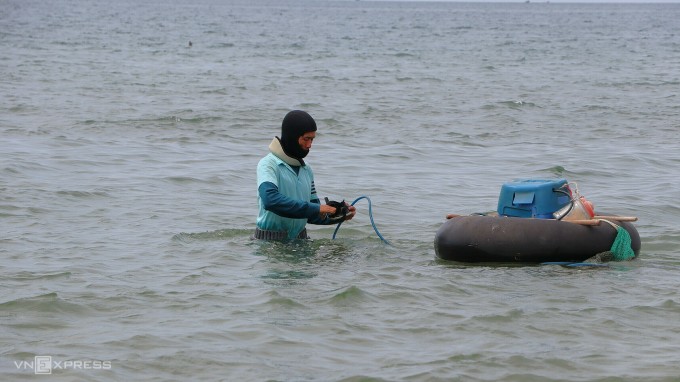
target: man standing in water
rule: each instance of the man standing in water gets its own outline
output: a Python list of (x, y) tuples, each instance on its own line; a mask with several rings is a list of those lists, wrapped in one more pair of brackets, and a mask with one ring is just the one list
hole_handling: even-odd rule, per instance
[(305, 111), (293, 110), (285, 116), (282, 123), (281, 137), (275, 137), (269, 146), (270, 153), (259, 161), (257, 169), (258, 195), (259, 212), (254, 238), (259, 239), (275, 240), (298, 239), (307, 239), (306, 223), (326, 225), (338, 223), (344, 220), (351, 220), (356, 212), (355, 207), (345, 204), (347, 213), (336, 216), (337, 208), (328, 204), (321, 205), (315, 188), (312, 168), (302, 160), (308, 154), (316, 135), (317, 127), (313, 118)]

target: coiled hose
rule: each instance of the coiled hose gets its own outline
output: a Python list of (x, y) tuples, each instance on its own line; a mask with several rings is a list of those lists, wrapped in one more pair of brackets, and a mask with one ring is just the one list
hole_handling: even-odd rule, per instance
[[(374, 222), (372, 211), (372, 204), (371, 199), (367, 196), (360, 196), (351, 203), (353, 207), (359, 200), (365, 199), (368, 201), (368, 205), (369, 217), (373, 228), (378, 237), (386, 244), (391, 245), (380, 233)], [(338, 224), (333, 234), (332, 239), (335, 239), (338, 231), (340, 227), (344, 221), (338, 222)]]

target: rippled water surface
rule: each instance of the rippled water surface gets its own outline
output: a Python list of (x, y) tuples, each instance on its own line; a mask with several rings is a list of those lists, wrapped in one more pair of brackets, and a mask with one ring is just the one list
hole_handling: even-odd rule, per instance
[[(0, 1), (0, 233), (0, 374), (3, 380), (31, 379), (38, 370), (36, 357), (51, 356), (51, 380), (416, 381), (677, 381), (680, 375), (679, 217), (680, 45), (678, 4), (487, 4), (407, 2), (257, 1), (134, 1)], [(590, 268), (519, 264), (460, 264), (436, 260), (432, 240), (447, 213), (467, 214), (495, 210), (501, 184), (515, 178), (568, 178), (600, 211), (635, 216), (643, 247), (637, 260)], [(311, 241), (291, 244), (251, 242), (257, 210), (255, 169), (288, 109), (307, 109), (318, 120), (318, 137), (309, 156), (320, 194), (336, 200), (368, 196), (376, 228), (392, 245), (381, 242), (370, 222), (368, 198), (357, 202), (359, 216), (339, 228), (309, 226)]]

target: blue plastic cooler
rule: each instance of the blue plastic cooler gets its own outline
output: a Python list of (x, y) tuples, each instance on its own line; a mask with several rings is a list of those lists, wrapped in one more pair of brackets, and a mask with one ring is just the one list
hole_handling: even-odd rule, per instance
[(553, 218), (553, 213), (571, 201), (566, 179), (555, 179), (551, 180), (539, 179), (524, 179), (503, 184), (500, 193), (498, 205), (498, 214), (504, 216), (543, 218)]

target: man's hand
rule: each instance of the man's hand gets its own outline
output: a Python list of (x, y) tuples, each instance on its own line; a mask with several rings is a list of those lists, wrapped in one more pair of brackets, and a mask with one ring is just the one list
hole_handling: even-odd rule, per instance
[(320, 204), (320, 215), (324, 216), (325, 215), (330, 215), (328, 216), (335, 214), (336, 210), (336, 208), (326, 204), (322, 204), (321, 206)]
[(356, 215), (356, 208), (353, 206), (346, 203), (345, 204), (347, 205), (349, 212), (346, 216), (345, 219), (345, 221), (350, 220)]

